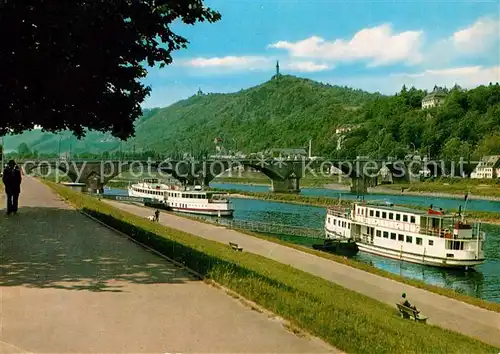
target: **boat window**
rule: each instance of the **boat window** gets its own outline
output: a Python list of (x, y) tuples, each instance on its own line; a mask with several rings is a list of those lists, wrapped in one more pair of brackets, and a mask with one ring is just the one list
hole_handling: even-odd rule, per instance
[(369, 214), (372, 218), (374, 215), (374, 211), (371, 209), (370, 208)]
[(387, 218), (387, 213), (386, 212), (382, 212), (382, 218), (385, 218), (383, 219)]
[(336, 225), (336, 219), (334, 217), (333, 221), (333, 225)]
[(416, 244), (418, 245), (422, 245), (422, 238), (418, 237), (416, 239)]
[(446, 243), (446, 249), (459, 250), (463, 250), (464, 243), (463, 241), (459, 241), (447, 240)]
[(403, 222), (407, 222), (408, 220), (408, 216), (404, 214), (403, 215)]
[(401, 220), (401, 215), (400, 214), (396, 214), (396, 220), (399, 221)]
[(446, 257), (450, 258), (454, 258), (454, 254), (447, 253), (446, 256)]
[(408, 243), (412, 243), (412, 236), (406, 236), (406, 242)]
[(429, 246), (433, 246), (434, 242), (433, 240), (429, 240), (428, 242)]
[(395, 233), (391, 233), (391, 240), (396, 240), (396, 234)]
[(410, 221), (411, 223), (415, 223), (416, 221), (415, 220), (415, 216), (411, 216)]
[(349, 230), (350, 229), (350, 225), (352, 224), (348, 223), (347, 225)]
[(376, 230), (376, 235), (377, 237), (381, 237), (381, 230)]
[(389, 213), (389, 219), (393, 220), (394, 216), (393, 213)]
[(386, 238), (388, 238), (388, 232), (384, 231), (383, 233), (383, 237)]
[(398, 241), (404, 241), (404, 235), (402, 234), (398, 234)]
[(376, 211), (376, 217), (379, 218), (380, 216), (380, 212), (378, 211)]

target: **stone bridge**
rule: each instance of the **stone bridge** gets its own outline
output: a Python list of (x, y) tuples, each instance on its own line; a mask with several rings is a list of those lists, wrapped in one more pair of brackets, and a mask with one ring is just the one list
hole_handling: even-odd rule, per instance
[(303, 176), (312, 172), (317, 172), (333, 166), (341, 170), (343, 174), (351, 178), (351, 192), (359, 194), (367, 193), (367, 188), (376, 185), (380, 169), (385, 166), (389, 169), (395, 181), (409, 181), (411, 173), (415, 174), (425, 166), (433, 176), (451, 175), (458, 176), (469, 175), (477, 165), (477, 162), (465, 163), (460, 164), (443, 161), (390, 161), (357, 159), (353, 160), (330, 160), (318, 159), (314, 160), (306, 159), (295, 160), (263, 159), (225, 159), (197, 161), (193, 160), (137, 161), (73, 160), (69, 161), (55, 159), (45, 160), (18, 161), (23, 167), (26, 174), (38, 168), (43, 172), (49, 169), (54, 169), (69, 177), (72, 182), (85, 183), (87, 191), (102, 191), (105, 184), (123, 172), (140, 167), (148, 172), (160, 171), (170, 174), (181, 182), (191, 185), (198, 184), (207, 186), (215, 177), (228, 170), (235, 168), (250, 167), (266, 175), (271, 180), (273, 192), (287, 192), (296, 193), (300, 191), (300, 180)]

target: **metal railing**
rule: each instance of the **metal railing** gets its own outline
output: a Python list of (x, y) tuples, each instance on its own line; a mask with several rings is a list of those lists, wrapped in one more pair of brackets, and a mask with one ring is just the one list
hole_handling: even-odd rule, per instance
[(277, 224), (254, 221), (240, 220), (236, 220), (232, 219), (234, 220), (221, 221), (220, 224), (225, 224), (231, 228), (247, 230), (262, 233), (272, 234), (287, 235), (320, 239), (324, 238), (324, 229), (317, 229), (302, 227), (281, 224)]

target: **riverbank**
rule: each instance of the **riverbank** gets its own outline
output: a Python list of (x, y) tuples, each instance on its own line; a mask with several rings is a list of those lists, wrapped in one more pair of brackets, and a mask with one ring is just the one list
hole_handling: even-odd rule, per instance
[[(202, 224), (181, 227), (197, 234), (204, 233), (205, 238), (169, 226), (183, 224), (181, 217), (174, 221), (162, 216), (160, 224), (150, 222), (143, 217), (150, 214), (148, 210), (137, 207), (124, 210), (61, 186), (50, 186), (77, 208), (86, 212), (173, 259), (184, 264), (202, 275), (232, 290), (289, 321), (296, 326), (324, 339), (332, 345), (346, 352), (367, 353), (381, 352), (388, 353), (411, 353), (430, 352), (435, 353), (464, 352), (495, 352), (496, 348), (460, 334), (436, 326), (420, 324), (401, 319), (398, 315), (393, 302), (399, 297), (400, 285), (395, 289), (385, 288), (384, 303), (364, 294), (374, 294), (370, 291), (354, 291), (338, 284), (334, 278), (330, 281), (325, 278), (275, 260), (270, 259), (285, 252), (292, 254), (291, 259), (305, 257), (291, 248), (275, 245), (242, 234), (245, 252), (234, 252), (227, 244), (226, 239), (236, 237), (234, 233), (214, 226), (208, 229)], [(333, 265), (340, 269), (332, 274), (331, 262), (314, 257), (320, 263), (326, 277), (339, 277), (338, 281), (358, 282), (354, 278), (345, 276), (344, 265)], [(438, 323), (450, 316), (437, 313), (455, 306), (441, 306), (431, 302), (428, 310)], [(463, 333), (471, 333), (469, 326), (461, 321), (450, 321), (460, 326), (450, 325)], [(272, 257), (263, 256), (253, 250), (252, 245), (258, 246), (261, 250), (276, 249)], [(416, 297), (421, 290), (408, 288)], [(439, 297), (438, 302), (453, 301), (448, 299)], [(479, 334), (484, 335), (486, 331), (480, 330)], [(462, 316), (455, 311), (453, 316)], [(457, 303), (459, 307), (468, 306)], [(305, 255), (308, 259), (314, 256)], [(214, 236), (219, 242), (213, 241)]]
[[(322, 258), (328, 259), (387, 278), (391, 279), (420, 288), (428, 290), (441, 295), (459, 300), (477, 306), (498, 312), (500, 312), (500, 304), (493, 303), (477, 298), (462, 294), (452, 289), (428, 284), (423, 281), (404, 277), (398, 274), (394, 274), (388, 271), (383, 270), (362, 262), (318, 251), (308, 247), (291, 243), (277, 238), (256, 233), (244, 230), (239, 230), (240, 232), (272, 242), (284, 245), (288, 247), (295, 248), (307, 253), (313, 254)], [(239, 192), (231, 191), (234, 197), (266, 200), (289, 203), (325, 207), (332, 204), (332, 200), (337, 203), (336, 199), (324, 197), (303, 197), (292, 194), (284, 194), (249, 192)], [(203, 222), (213, 225), (213, 222), (207, 221), (198, 217), (175, 213), (169, 213), (169, 214)], [(352, 201), (344, 200), (341, 205), (349, 206)]]
[[(382, 185), (368, 188), (368, 193), (374, 194), (391, 195), (403, 194), (402, 195), (422, 196), (444, 198), (463, 199), (465, 194), (469, 191), (469, 199), (496, 201), (500, 201), (500, 185), (496, 187), (489, 185), (485, 187), (481, 187), (481, 185), (460, 185), (460, 187), (447, 188), (441, 184), (432, 182), (418, 182), (414, 184), (404, 184)], [(350, 192), (350, 185), (341, 183), (323, 183), (319, 182), (306, 184), (301, 181), (301, 188), (321, 188), (341, 191)], [(226, 183), (246, 185), (255, 185), (270, 186), (270, 183), (265, 183), (261, 180), (243, 179), (234, 178), (230, 180), (222, 179), (217, 179), (212, 182), (217, 183)], [(400, 192), (403, 188), (403, 193)]]
[[(239, 190), (223, 190), (235, 197), (242, 198), (249, 198), (298, 204), (325, 207), (332, 205), (340, 204), (347, 207), (354, 201), (351, 200), (343, 200), (339, 201), (337, 198), (325, 197), (304, 196), (293, 194), (285, 194), (266, 192), (250, 192)], [(467, 215), (472, 218), (481, 222), (497, 225), (500, 225), (500, 214), (496, 212), (478, 211), (468, 211)], [(427, 210), (426, 207), (411, 205), (400, 205), (402, 206), (422, 210)], [(447, 212), (454, 213), (458, 212), (457, 209), (452, 209)]]

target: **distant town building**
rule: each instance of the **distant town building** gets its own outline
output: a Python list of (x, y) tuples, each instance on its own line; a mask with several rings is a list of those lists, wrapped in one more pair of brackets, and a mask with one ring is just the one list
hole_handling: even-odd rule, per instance
[(443, 104), (445, 102), (446, 94), (440, 89), (436, 87), (435, 87), (433, 91), (422, 99), (422, 109), (426, 109), (439, 106)]
[(487, 179), (500, 178), (500, 155), (494, 155), (492, 156), (484, 156), (481, 161), (472, 173), (470, 178), (481, 179)]
[(268, 153), (273, 157), (290, 158), (292, 158), (297, 156), (304, 157), (308, 157), (308, 153), (305, 148), (291, 149), (284, 148), (280, 149), (274, 148), (276, 149), (270, 149)]

